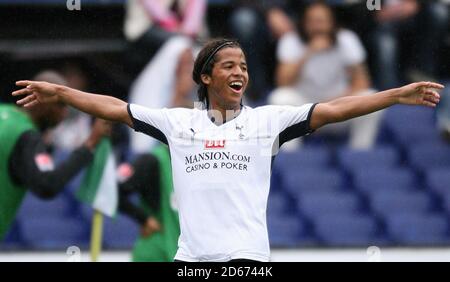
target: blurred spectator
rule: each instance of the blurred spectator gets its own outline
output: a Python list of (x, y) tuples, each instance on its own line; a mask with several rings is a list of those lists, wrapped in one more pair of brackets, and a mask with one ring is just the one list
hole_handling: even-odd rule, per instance
[[(193, 65), (193, 43), (192, 39), (198, 37), (202, 31), (207, 2), (202, 0), (128, 0), (127, 15), (125, 23), (125, 34), (127, 38), (133, 44), (131, 60), (134, 56), (139, 63), (144, 63), (145, 67), (134, 82), (130, 90), (130, 102), (140, 104), (150, 108), (155, 108), (184, 106), (188, 103), (192, 104), (191, 94), (194, 86), (191, 76)], [(131, 148), (134, 153), (147, 153), (157, 142), (131, 130)]]
[[(69, 158), (55, 166), (52, 157), (47, 151), (42, 134), (59, 124), (67, 116), (67, 105), (59, 103), (37, 105), (23, 110), (14, 105), (0, 104), (0, 168), (0, 216), (0, 241), (4, 237), (15, 217), (17, 212), (28, 189), (39, 197), (48, 199), (54, 197), (61, 192), (69, 181), (91, 162), (96, 145), (104, 135), (109, 134), (110, 124), (102, 120), (97, 120), (90, 134), (83, 144), (77, 150), (73, 151)], [(53, 83), (66, 84), (64, 78), (58, 73), (51, 71), (45, 71), (32, 78), (39, 81), (47, 81)]]
[(176, 35), (183, 35), (188, 37), (195, 38), (203, 31), (203, 23), (206, 10), (207, 0), (127, 0), (126, 15), (124, 29), (126, 39), (130, 42), (131, 46), (127, 58), (132, 63), (132, 71), (137, 74), (152, 58), (168, 39)]
[[(375, 55), (374, 61), (376, 84), (381, 90), (400, 86), (403, 80), (419, 80), (423, 79), (432, 80), (437, 74), (438, 52), (441, 45), (443, 36), (448, 27), (448, 10), (445, 4), (435, 1), (405, 0), (386, 0), (379, 11), (376, 12), (376, 18), (377, 26), (373, 34), (372, 45), (374, 49)], [(409, 69), (405, 76), (403, 71), (407, 68)]]
[[(141, 232), (140, 236), (134, 245), (132, 257), (133, 261), (160, 262), (168, 262), (173, 261), (177, 248), (178, 239), (180, 231), (177, 209), (173, 189), (169, 150), (166, 145), (160, 145), (153, 150), (151, 154), (142, 154), (137, 157), (132, 166), (123, 163), (119, 168), (119, 179), (124, 179), (120, 186), (120, 211), (125, 213), (137, 222), (141, 227)], [(132, 195), (139, 195), (139, 205), (132, 202)]]
[[(190, 40), (184, 37), (176, 36), (165, 43), (161, 49), (147, 65), (140, 75), (134, 82), (130, 89), (129, 102), (144, 105), (149, 108), (158, 108), (188, 106), (192, 107), (193, 102), (192, 95), (194, 87), (191, 76), (193, 65), (191, 44)], [(131, 142), (130, 143), (132, 152), (137, 153), (148, 153), (158, 141), (152, 138), (146, 138), (146, 136), (129, 129)], [(173, 60), (179, 56), (179, 60)]]
[[(306, 103), (327, 101), (344, 95), (366, 95), (374, 92), (370, 89), (370, 81), (365, 64), (366, 53), (356, 34), (348, 30), (340, 29), (335, 21), (333, 12), (329, 6), (321, 2), (316, 2), (307, 6), (300, 21), (297, 33), (291, 32), (283, 36), (280, 40), (277, 51), (277, 58), (279, 62), (276, 77), (278, 88), (269, 97), (269, 104), (300, 105)], [(339, 134), (350, 127), (350, 145), (355, 148), (369, 148), (375, 143), (380, 114), (376, 113), (371, 115), (338, 125), (327, 126), (321, 131), (333, 134)]]
[[(51, 139), (56, 148), (65, 151), (70, 151), (80, 146), (90, 133), (91, 123), (91, 117), (88, 115), (80, 111), (70, 107), (68, 107), (68, 115), (51, 133)], [(78, 66), (74, 64), (67, 64), (63, 69), (62, 73), (66, 82), (66, 85), (72, 88), (79, 89), (86, 92), (88, 85), (88, 80), (86, 76)]]
[[(90, 134), (92, 122), (93, 118), (89, 115), (71, 107), (68, 107), (68, 113), (66, 118), (55, 128), (47, 132), (44, 139), (51, 141), (47, 144), (55, 147), (55, 154), (63, 160), (69, 153), (69, 152), (79, 147)], [(68, 62), (61, 68), (61, 73), (64, 77), (67, 86), (85, 91), (91, 88), (86, 72), (80, 64), (73, 62)], [(110, 138), (114, 147), (116, 157), (120, 160), (128, 159), (129, 135), (128, 127), (121, 124), (113, 124), (113, 129)]]
[(271, 87), (271, 76), (273, 63), (267, 58), (272, 58), (271, 47), (281, 37), (294, 29), (292, 21), (282, 8), (286, 6), (286, 1), (274, 0), (236, 0), (231, 4), (236, 8), (232, 10), (229, 20), (229, 25), (231, 36), (237, 39), (246, 52), (246, 57), (249, 68), (252, 70), (250, 74), (250, 86), (246, 94), (246, 98), (249, 98), (251, 103), (266, 98), (266, 93)]

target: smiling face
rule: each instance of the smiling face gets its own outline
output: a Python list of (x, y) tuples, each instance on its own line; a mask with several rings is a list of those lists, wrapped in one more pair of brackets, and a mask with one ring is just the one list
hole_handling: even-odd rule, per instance
[(201, 77), (203, 83), (207, 86), (210, 105), (215, 109), (232, 110), (238, 110), (240, 107), (240, 103), (248, 83), (249, 78), (248, 77), (247, 66), (244, 53), (243, 53), (242, 49), (235, 47), (228, 47), (219, 51), (215, 56), (215, 62), (212, 70), (211, 75), (203, 74)]

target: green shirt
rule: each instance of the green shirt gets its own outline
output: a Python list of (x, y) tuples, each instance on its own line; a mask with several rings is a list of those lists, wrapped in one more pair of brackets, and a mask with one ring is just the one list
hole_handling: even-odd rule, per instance
[(3, 240), (11, 225), (21, 204), (26, 192), (25, 188), (13, 182), (9, 174), (9, 160), (12, 152), (18, 140), (23, 133), (30, 130), (36, 130), (36, 128), (29, 116), (14, 105), (0, 105), (0, 241)]
[(133, 261), (171, 262), (176, 254), (180, 232), (179, 222), (173, 188), (171, 164), (169, 151), (167, 145), (160, 145), (153, 152), (159, 162), (160, 174), (160, 207), (158, 211), (152, 211), (147, 205), (142, 204), (144, 208), (156, 218), (160, 222), (162, 230), (146, 238), (140, 237), (134, 245), (133, 254)]

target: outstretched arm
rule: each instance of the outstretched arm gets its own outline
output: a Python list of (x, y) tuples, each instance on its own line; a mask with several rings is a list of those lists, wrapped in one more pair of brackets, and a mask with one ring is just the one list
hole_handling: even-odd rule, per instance
[(326, 103), (321, 103), (316, 106), (312, 114), (310, 125), (311, 129), (315, 130), (326, 124), (344, 121), (350, 119), (368, 114), (391, 106), (397, 104), (421, 105), (435, 107), (439, 101), (440, 97), (435, 89), (443, 89), (444, 85), (430, 82), (417, 82), (401, 87), (380, 92), (375, 94), (364, 96), (349, 96), (336, 99)]
[(127, 124), (132, 128), (132, 122), (127, 110), (127, 103), (114, 97), (88, 93), (64, 86), (46, 82), (34, 81), (17, 81), (15, 85), (23, 87), (25, 88), (12, 92), (12, 96), (27, 95), (16, 103), (27, 108), (38, 104), (47, 103), (64, 103), (69, 105), (93, 116), (108, 120), (120, 122)]

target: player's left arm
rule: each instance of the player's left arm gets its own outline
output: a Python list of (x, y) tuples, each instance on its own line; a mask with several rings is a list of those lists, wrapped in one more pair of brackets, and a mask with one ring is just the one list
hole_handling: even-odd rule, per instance
[(397, 104), (422, 105), (431, 107), (435, 107), (439, 103), (440, 95), (436, 90), (443, 89), (443, 85), (431, 82), (417, 82), (398, 88), (391, 89), (370, 95), (352, 96), (343, 97), (324, 103), (320, 103), (315, 107), (311, 116), (310, 127), (313, 131), (327, 124), (343, 121), (368, 114), (391, 106)]

